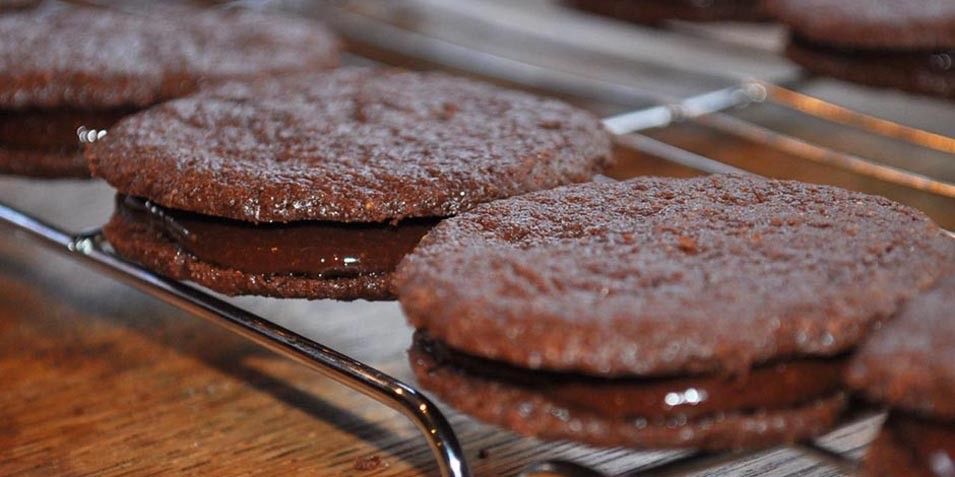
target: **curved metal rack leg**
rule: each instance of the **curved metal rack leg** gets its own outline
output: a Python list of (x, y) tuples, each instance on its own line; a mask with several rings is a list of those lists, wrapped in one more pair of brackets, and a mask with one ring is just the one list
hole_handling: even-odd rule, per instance
[(99, 230), (74, 236), (0, 202), (0, 224), (7, 224), (38, 239), (43, 244), (55, 250), (78, 258), (115, 278), (157, 298), (226, 328), (281, 355), (295, 360), (338, 382), (402, 413), (417, 426), (428, 442), (443, 476), (448, 477), (469, 477), (471, 473), (454, 431), (440, 410), (426, 397), (410, 386), (376, 369), (300, 335), (185, 284), (158, 276), (138, 266), (122, 260), (104, 248)]

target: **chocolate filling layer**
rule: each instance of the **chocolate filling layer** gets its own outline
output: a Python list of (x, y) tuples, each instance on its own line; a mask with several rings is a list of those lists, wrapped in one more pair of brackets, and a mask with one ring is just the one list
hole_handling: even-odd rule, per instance
[(117, 199), (117, 211), (128, 218), (146, 223), (152, 228), (178, 244), (183, 250), (206, 262), (251, 273), (282, 274), (299, 274), (328, 278), (351, 277), (360, 275), (392, 272), (398, 263), (440, 219), (410, 219), (395, 225), (342, 223), (314, 221), (279, 224), (254, 224), (164, 208), (142, 199), (119, 195)]
[(794, 34), (790, 42), (797, 47), (818, 52), (830, 56), (839, 56), (857, 62), (863, 62), (889, 68), (910, 71), (924, 70), (936, 73), (945, 73), (949, 72), (955, 75), (955, 49), (925, 50), (898, 50), (843, 47), (820, 43)]
[(133, 110), (84, 111), (80, 110), (28, 110), (20, 111), (0, 110), (0, 146), (16, 149), (40, 149), (45, 150), (78, 149), (79, 144), (76, 131), (79, 126), (85, 126), (92, 129), (102, 129), (110, 127), (123, 117), (134, 112)]
[(833, 395), (841, 389), (841, 376), (846, 361), (844, 357), (821, 359), (800, 359), (770, 364), (753, 369), (747, 376), (736, 378), (715, 375), (701, 376), (650, 378), (640, 377), (604, 378), (574, 374), (522, 369), (502, 363), (476, 357), (451, 349), (442, 343), (431, 339), (424, 331), (415, 334), (415, 348), (433, 357), (436, 363), (457, 368), (468, 374), (506, 382), (512, 385), (529, 388), (555, 402), (573, 409), (590, 411), (605, 417), (656, 420), (675, 418), (694, 418), (729, 412), (786, 409)]
[(944, 477), (955, 477), (955, 426), (951, 423), (933, 422), (917, 417), (896, 413), (892, 413), (884, 425), (883, 432), (891, 433), (893, 442), (897, 442), (904, 447), (921, 471), (933, 476)]

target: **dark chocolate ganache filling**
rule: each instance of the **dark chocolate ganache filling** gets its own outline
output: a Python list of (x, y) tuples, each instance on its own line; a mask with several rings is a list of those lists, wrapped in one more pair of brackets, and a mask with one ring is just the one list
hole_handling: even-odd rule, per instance
[(278, 224), (255, 224), (165, 208), (139, 198), (119, 195), (117, 199), (117, 210), (128, 218), (144, 223), (176, 243), (181, 249), (206, 262), (251, 273), (274, 274), (297, 274), (327, 278), (336, 278), (393, 272), (398, 263), (439, 220), (434, 218), (405, 220), (396, 225), (347, 223), (309, 221)]
[(927, 70), (937, 73), (950, 73), (955, 75), (955, 48), (934, 50), (900, 50), (844, 47), (824, 44), (797, 35), (793, 35), (791, 42), (798, 47), (823, 53), (833, 56), (840, 56), (852, 59), (854, 61), (869, 63), (901, 70)]
[(930, 475), (941, 477), (955, 477), (955, 423), (951, 423), (928, 421), (923, 418), (892, 412), (886, 422), (883, 432), (890, 432), (894, 437), (893, 441), (900, 443), (914, 458), (915, 463)]
[(92, 129), (106, 129), (134, 111), (126, 110), (87, 111), (79, 110), (26, 110), (20, 111), (0, 110), (0, 146), (16, 149), (31, 149), (58, 150), (67, 148), (76, 149), (80, 146), (76, 132), (78, 127), (83, 126)]
[(415, 336), (415, 349), (429, 355), (441, 366), (451, 366), (467, 374), (505, 382), (512, 385), (528, 388), (558, 404), (577, 410), (584, 410), (612, 418), (641, 418), (657, 420), (679, 417), (689, 419), (723, 413), (762, 410), (787, 409), (833, 395), (841, 390), (841, 378), (846, 357), (797, 359), (756, 367), (745, 377), (711, 375), (676, 377), (625, 377), (605, 378), (568, 373), (521, 369), (510, 365), (473, 356), (451, 349), (444, 344), (429, 337), (426, 332), (418, 331)]

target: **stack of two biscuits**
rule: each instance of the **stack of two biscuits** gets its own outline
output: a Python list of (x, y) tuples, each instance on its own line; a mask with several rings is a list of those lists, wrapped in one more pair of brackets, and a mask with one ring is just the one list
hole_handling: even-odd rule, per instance
[(565, 104), (442, 74), (344, 67), (328, 73), (229, 84), (151, 108), (118, 123), (105, 138), (85, 148), (92, 173), (109, 181), (121, 194), (116, 214), (103, 231), (116, 251), (170, 277), (191, 280), (226, 294), (253, 294), (293, 298), (392, 299), (391, 276), (397, 264), (438, 221), (486, 201), (589, 179), (609, 161), (610, 141), (596, 117)]
[(477, 417), (535, 436), (573, 440), (605, 446), (730, 449), (767, 446), (815, 437), (835, 425), (846, 402), (842, 377), (852, 349), (859, 345), (872, 327), (895, 314), (901, 304), (932, 285), (955, 266), (955, 242), (921, 213), (885, 199), (830, 187), (746, 177), (712, 176), (694, 179), (639, 178), (624, 182), (568, 186), (487, 204), (437, 225), (399, 267), (395, 284), (404, 310), (419, 332), (410, 356), (419, 381), (446, 401)]

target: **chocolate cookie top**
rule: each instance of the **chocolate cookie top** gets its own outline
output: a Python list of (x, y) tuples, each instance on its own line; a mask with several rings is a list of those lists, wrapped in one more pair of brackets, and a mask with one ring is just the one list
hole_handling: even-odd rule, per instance
[(290, 77), (254, 83), (235, 83), (163, 104), (119, 122), (104, 139), (87, 148), (86, 154), (94, 174), (104, 178), (124, 194), (145, 197), (164, 206), (252, 222), (323, 220), (347, 222), (392, 221), (407, 217), (452, 215), (485, 201), (588, 179), (610, 161), (610, 138), (594, 116), (564, 103), (441, 74), (345, 67), (327, 74)]
[(191, 93), (202, 83), (270, 74), (312, 70), (337, 65), (338, 42), (330, 33), (316, 23), (240, 10), (196, 10), (183, 7), (167, 7), (141, 14), (130, 14), (104, 8), (80, 8), (52, 2), (35, 9), (0, 15), (0, 109), (51, 108), (100, 109), (135, 106), (139, 107)]
[(767, 8), (782, 22), (788, 25), (798, 35), (822, 43), (850, 47), (900, 49), (926, 49), (955, 48), (955, 2), (948, 0), (768, 0)]
[[(907, 410), (955, 420), (955, 319), (955, 275), (951, 275), (940, 283), (937, 288), (914, 299), (905, 306), (895, 319), (873, 334), (854, 359), (848, 374), (849, 383), (872, 398)], [(955, 263), (950, 264), (955, 271)]]
[(825, 186), (744, 176), (712, 176), (692, 179), (641, 178), (619, 183), (598, 183), (570, 186), (490, 203), (440, 223), (399, 266), (395, 282), (399, 298), (411, 324), (460, 351), (525, 367), (603, 375), (654, 375), (711, 371), (746, 372), (753, 363), (801, 355), (835, 355), (854, 345), (873, 322), (893, 314), (900, 301), (931, 285), (955, 256), (955, 243), (922, 213), (882, 198)]

